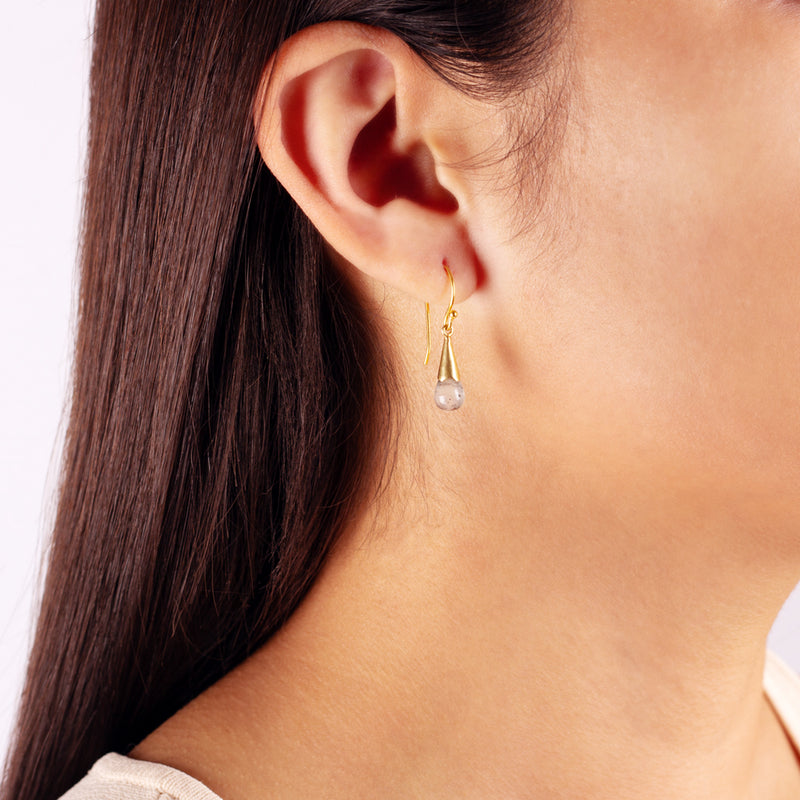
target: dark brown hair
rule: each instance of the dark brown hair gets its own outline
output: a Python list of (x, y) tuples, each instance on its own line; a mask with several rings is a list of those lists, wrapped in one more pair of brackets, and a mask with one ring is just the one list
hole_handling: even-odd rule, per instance
[(125, 752), (188, 701), (262, 645), (291, 614), (311, 585), (354, 505), (372, 486), (391, 443), (387, 376), (393, 374), (372, 346), (375, 322), (326, 257), (320, 237), (262, 164), (254, 143), (252, 103), (268, 58), (289, 35), (307, 26), (330, 20), (350, 20), (387, 29), (403, 39), (442, 76), (467, 91), (503, 93), (542, 71), (553, 46), (561, 0), (98, 0), (91, 79), (89, 148), (80, 267), (80, 290), (71, 405), (57, 513), (38, 625), (2, 792), (3, 800), (47, 800), (60, 796), (105, 751)]

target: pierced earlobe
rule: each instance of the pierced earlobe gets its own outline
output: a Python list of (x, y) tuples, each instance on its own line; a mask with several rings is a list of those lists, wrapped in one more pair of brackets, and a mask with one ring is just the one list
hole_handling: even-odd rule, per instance
[[(437, 407), (443, 410), (457, 410), (462, 406), (465, 398), (464, 388), (460, 380), (460, 376), (452, 344), (453, 322), (459, 313), (454, 309), (455, 293), (454, 278), (447, 264), (442, 262), (449, 280), (451, 292), (450, 302), (446, 311), (441, 329), (443, 337), (443, 343), (434, 398)], [(426, 302), (427, 346), (425, 365), (429, 361), (431, 345), (430, 322), (430, 304)]]

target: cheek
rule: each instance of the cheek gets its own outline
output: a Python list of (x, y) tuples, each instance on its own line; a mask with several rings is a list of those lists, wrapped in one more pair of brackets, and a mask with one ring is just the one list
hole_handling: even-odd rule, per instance
[[(721, 479), (751, 486), (754, 478), (774, 485), (800, 475), (800, 145), (800, 22), (763, 3), (713, 4), (694, 1), (648, 5), (652, 13), (614, 26), (597, 22), (600, 42), (579, 47), (574, 68), (581, 78), (566, 144), (575, 246), (562, 271), (557, 291), (566, 324), (559, 334), (564, 384), (574, 383), (568, 410), (605, 438), (604, 446), (627, 441), (629, 449), (669, 458), (688, 475), (714, 468)], [(671, 12), (668, 28), (657, 17), (667, 9)]]

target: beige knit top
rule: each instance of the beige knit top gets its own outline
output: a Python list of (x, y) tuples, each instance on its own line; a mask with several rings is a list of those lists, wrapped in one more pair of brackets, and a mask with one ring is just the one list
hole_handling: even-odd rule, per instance
[[(218, 796), (198, 781), (179, 771), (161, 764), (139, 761), (114, 753), (109, 753), (96, 762), (85, 778), (63, 796), (60, 800), (221, 800)], [(775, 654), (768, 652), (764, 677), (764, 688), (766, 694), (796, 747), (800, 750), (800, 678)]]

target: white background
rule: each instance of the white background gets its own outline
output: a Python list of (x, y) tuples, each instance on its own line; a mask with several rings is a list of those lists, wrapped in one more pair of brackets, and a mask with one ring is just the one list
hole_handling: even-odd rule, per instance
[[(6, 3), (0, 28), (0, 284), (0, 760), (5, 754), (30, 634), (41, 543), (53, 518), (52, 499), (57, 473), (62, 417), (69, 375), (73, 275), (86, 127), (90, 0), (27, 0), (21, 3)], [(797, 590), (784, 609), (772, 633), (770, 645), (800, 672), (800, 594)]]

